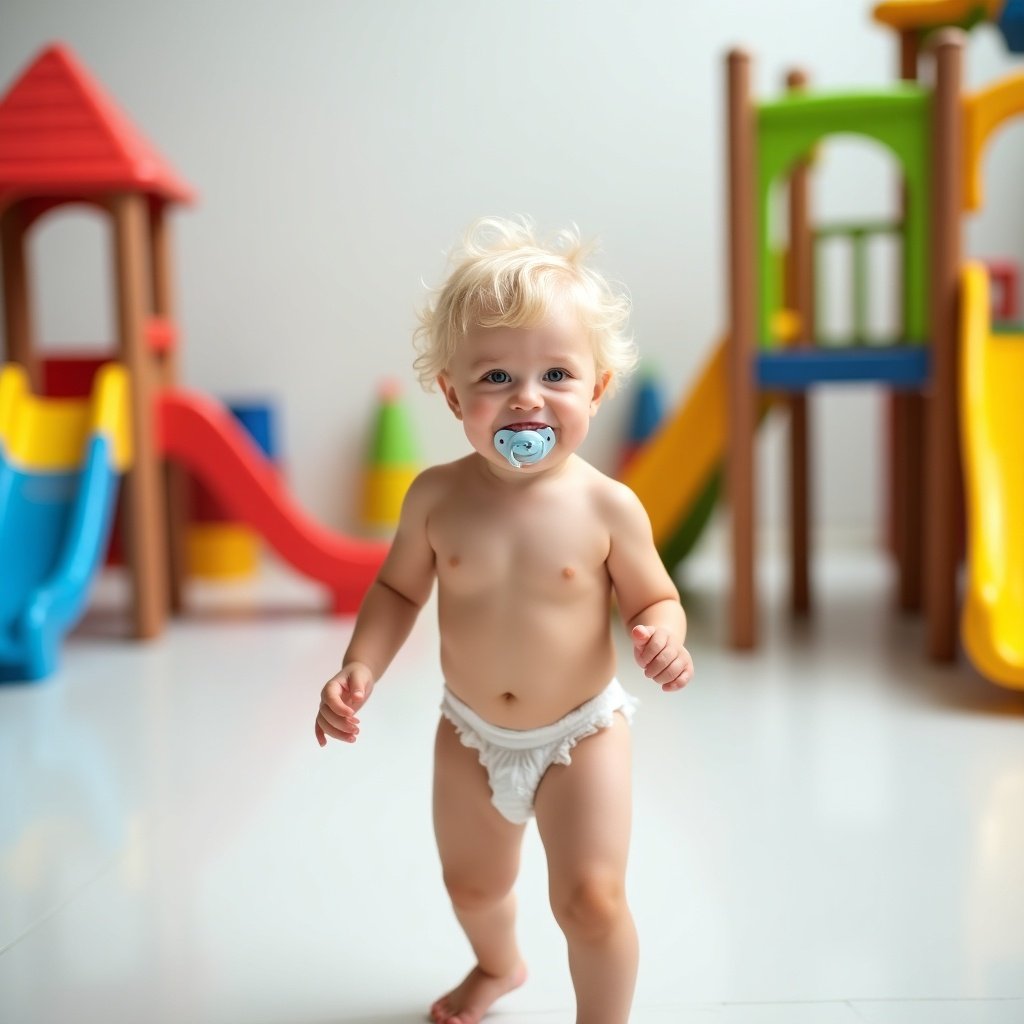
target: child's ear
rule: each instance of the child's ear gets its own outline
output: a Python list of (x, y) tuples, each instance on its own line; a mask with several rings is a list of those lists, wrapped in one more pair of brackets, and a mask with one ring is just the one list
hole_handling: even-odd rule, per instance
[(457, 419), (461, 421), (463, 417), (458, 397), (454, 387), (443, 372), (436, 379), (439, 387), (443, 395), (448, 406)]
[(607, 389), (612, 380), (613, 374), (611, 370), (605, 370), (599, 373), (595, 382), (594, 390), (590, 405), (590, 415), (594, 416)]

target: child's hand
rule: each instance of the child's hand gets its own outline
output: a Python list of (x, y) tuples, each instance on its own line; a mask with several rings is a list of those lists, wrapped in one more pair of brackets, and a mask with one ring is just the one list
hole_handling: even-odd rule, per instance
[(633, 628), (631, 635), (634, 647), (634, 658), (647, 677), (655, 681), (666, 692), (682, 689), (692, 678), (694, 670), (690, 654), (674, 635), (663, 629), (638, 625)]
[(352, 662), (346, 666), (323, 686), (320, 706), (315, 725), (316, 738), (321, 747), (326, 746), (328, 736), (348, 743), (354, 743), (359, 732), (359, 720), (355, 715), (372, 693), (374, 682), (370, 669), (362, 663)]

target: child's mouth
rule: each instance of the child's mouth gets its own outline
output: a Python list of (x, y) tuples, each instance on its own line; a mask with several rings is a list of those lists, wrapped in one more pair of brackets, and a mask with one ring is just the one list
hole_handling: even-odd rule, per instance
[(516, 431), (529, 430), (540, 430), (548, 427), (548, 424), (537, 421), (527, 421), (523, 422), (519, 422), (506, 425), (505, 429)]

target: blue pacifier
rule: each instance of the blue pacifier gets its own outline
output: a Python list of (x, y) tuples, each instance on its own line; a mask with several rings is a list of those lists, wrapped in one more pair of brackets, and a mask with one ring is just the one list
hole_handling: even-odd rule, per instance
[(494, 445), (498, 452), (505, 457), (514, 468), (520, 468), (524, 464), (533, 464), (544, 458), (555, 446), (556, 440), (553, 428), (545, 427), (539, 430), (527, 429), (521, 430), (501, 429), (494, 436)]

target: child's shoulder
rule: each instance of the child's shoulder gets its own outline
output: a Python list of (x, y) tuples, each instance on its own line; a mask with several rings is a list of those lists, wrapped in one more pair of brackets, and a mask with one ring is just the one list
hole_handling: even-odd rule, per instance
[(582, 479), (591, 499), (606, 517), (614, 520), (624, 517), (634, 517), (639, 514), (647, 515), (638, 497), (627, 485), (607, 475), (588, 463), (581, 459)]
[(431, 503), (443, 496), (451, 493), (453, 488), (462, 480), (466, 478), (468, 470), (467, 457), (452, 462), (434, 465), (422, 470), (414, 479), (408, 491), (408, 498), (417, 503)]

